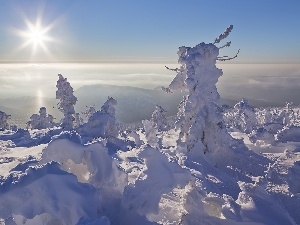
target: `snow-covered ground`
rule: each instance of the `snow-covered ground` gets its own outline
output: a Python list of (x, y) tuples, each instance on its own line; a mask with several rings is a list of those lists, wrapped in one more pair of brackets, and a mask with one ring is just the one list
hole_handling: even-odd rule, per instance
[[(158, 145), (155, 149), (149, 145), (144, 130), (133, 131), (139, 140), (132, 139), (130, 135), (125, 139), (119, 136), (118, 141), (99, 139), (87, 144), (79, 143), (71, 134), (60, 137), (53, 136), (49, 143), (28, 147), (28, 142), (15, 148), (14, 138), (6, 141), (1, 140), (0, 163), (1, 184), (0, 189), (0, 216), (5, 224), (192, 224), (300, 224), (300, 216), (298, 212), (300, 205), (300, 142), (265, 144), (263, 140), (256, 144), (251, 142), (247, 134), (240, 132), (231, 132), (232, 137), (243, 140), (246, 146), (244, 155), (240, 155), (240, 162), (228, 163), (228, 171), (223, 170), (202, 159), (202, 163), (191, 161), (182, 153), (178, 152), (176, 144), (178, 133), (174, 129), (157, 133)], [(14, 133), (1, 132), (1, 139), (6, 139)], [(32, 133), (32, 140), (39, 133)], [(264, 168), (261, 172), (256, 167)], [(45, 135), (49, 134), (49, 129)]]
[[(89, 108), (88, 121), (84, 122), (74, 110), (76, 99), (70, 84), (61, 74), (58, 79), (62, 85), (57, 85), (61, 111), (65, 115), (60, 123), (54, 123), (44, 108), (31, 119), (31, 129), (25, 130), (14, 126), (8, 129), (8, 116), (2, 116), (0, 136), (0, 224), (11, 225), (139, 225), (155, 224), (178, 225), (300, 225), (300, 125), (299, 109), (288, 104), (283, 108), (272, 108), (258, 109), (251, 107), (245, 98), (232, 108), (216, 106), (219, 96), (216, 87), (217, 80), (224, 73), (216, 67), (216, 60), (230, 60), (236, 57), (220, 57), (219, 52), (222, 48), (230, 46), (231, 41), (217, 47), (219, 43), (229, 35), (234, 26), (230, 26), (211, 44), (200, 43), (194, 47), (180, 47), (178, 53), (180, 68), (169, 69), (177, 74), (169, 86), (163, 90), (170, 92), (180, 89), (188, 92), (178, 107), (177, 117), (166, 118), (165, 110), (158, 105), (150, 120), (145, 120), (136, 124), (122, 124), (117, 121), (115, 107), (118, 101), (109, 97), (100, 110)], [(35, 130), (32, 124), (39, 124)]]

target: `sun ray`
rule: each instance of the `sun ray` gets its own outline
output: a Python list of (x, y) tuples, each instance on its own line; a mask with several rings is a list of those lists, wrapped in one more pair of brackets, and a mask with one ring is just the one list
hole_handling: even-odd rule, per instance
[(44, 9), (40, 9), (37, 16), (34, 21), (30, 20), (23, 12), (18, 13), (20, 14), (25, 26), (25, 29), (16, 28), (12, 28), (13, 32), (25, 41), (16, 49), (16, 53), (22, 50), (27, 48), (31, 48), (30, 60), (32, 60), (42, 53), (49, 59), (53, 57), (49, 49), (49, 43), (59, 43), (58, 40), (50, 36), (51, 31), (58, 23), (61, 18), (57, 19), (51, 23), (47, 24), (43, 23), (43, 15)]

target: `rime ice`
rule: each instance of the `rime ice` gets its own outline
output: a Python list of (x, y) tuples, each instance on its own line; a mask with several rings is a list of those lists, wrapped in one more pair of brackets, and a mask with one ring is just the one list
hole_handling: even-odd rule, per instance
[(46, 112), (46, 108), (45, 107), (41, 107), (39, 111), (39, 114), (34, 114), (30, 117), (30, 121), (27, 122), (28, 129), (29, 127), (32, 129), (44, 129), (52, 127), (54, 124), (54, 117)]
[[(119, 125), (116, 118), (116, 100), (110, 96), (98, 111), (93, 106), (86, 111), (88, 120), (85, 124), (73, 108), (77, 99), (73, 94), (73, 90), (68, 80), (59, 74), (56, 97), (60, 100), (58, 105), (64, 115), (61, 125), (50, 127), (52, 119), (47, 113), (45, 108), (41, 108), (39, 114), (32, 115), (30, 124), (33, 129), (8, 130), (6, 113), (0, 114), (0, 224), (29, 225), (33, 224), (78, 225), (149, 225), (153, 224), (172, 225), (290, 225), (300, 224), (300, 162), (299, 148), (300, 144), (300, 111), (289, 105), (282, 109), (253, 109), (244, 99), (233, 108), (226, 107), (225, 121), (222, 117), (223, 108), (217, 106), (219, 95), (215, 85), (223, 72), (215, 66), (217, 60), (229, 60), (233, 58), (219, 56), (219, 50), (230, 45), (231, 41), (220, 47), (215, 45), (228, 36), (232, 29), (231, 25), (211, 44), (200, 43), (194, 47), (180, 47), (178, 52), (180, 68), (176, 69), (177, 75), (166, 90), (170, 92), (174, 90), (187, 90), (187, 94), (180, 104), (175, 126), (175, 117), (167, 118), (162, 106), (156, 106), (151, 119), (137, 124)], [(231, 123), (228, 115), (235, 123)]]
[[(216, 87), (219, 77), (223, 75), (222, 70), (216, 67), (216, 62), (219, 56), (219, 49), (215, 44), (209, 43), (210, 44), (201, 43), (193, 47), (180, 47), (177, 53), (178, 55), (178, 61), (181, 65), (179, 69), (176, 69), (177, 74), (167, 89), (170, 90), (187, 90), (188, 94), (180, 104), (179, 108), (178, 117), (176, 124), (177, 128), (180, 129), (180, 135), (178, 141), (178, 145), (186, 145), (188, 151), (199, 151), (206, 154), (220, 151), (227, 146), (230, 138), (226, 131), (221, 113), (218, 112), (216, 104), (220, 97)], [(221, 40), (227, 37), (232, 28), (232, 26), (225, 31), (226, 35), (221, 36), (216, 40)]]
[(67, 78), (65, 78), (60, 74), (58, 74), (59, 79), (58, 79), (56, 87), (57, 87), (56, 95), (56, 99), (59, 99), (58, 107), (60, 111), (64, 114), (64, 117), (61, 122), (61, 126), (65, 129), (69, 130), (73, 128), (73, 122), (75, 119), (74, 115), (75, 113), (74, 106), (77, 102), (77, 98), (73, 95), (73, 89), (70, 84), (67, 80)]
[(7, 121), (10, 117), (10, 115), (8, 115), (4, 112), (0, 111), (0, 129), (4, 129), (4, 130), (9, 128), (9, 125)]

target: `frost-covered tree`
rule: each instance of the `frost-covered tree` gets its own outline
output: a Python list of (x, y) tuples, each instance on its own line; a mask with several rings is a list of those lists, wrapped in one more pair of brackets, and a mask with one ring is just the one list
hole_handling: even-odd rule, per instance
[(151, 147), (156, 148), (158, 147), (158, 139), (157, 135), (158, 131), (155, 127), (155, 123), (152, 121), (148, 120), (144, 120), (142, 121), (145, 131), (145, 135), (148, 143)]
[(88, 119), (90, 119), (92, 116), (96, 111), (95, 106), (93, 106), (87, 107), (86, 105), (87, 108), (85, 112), (83, 112), (83, 115)]
[(7, 122), (10, 117), (10, 115), (8, 115), (4, 112), (0, 111), (0, 130), (3, 129), (3, 130), (8, 129), (9, 129), (9, 125), (8, 122)]
[(231, 58), (225, 56), (219, 58), (219, 49), (230, 46), (231, 41), (220, 47), (215, 45), (228, 36), (233, 27), (232, 24), (226, 31), (217, 38), (214, 43), (201, 43), (193, 47), (180, 47), (177, 53), (179, 58), (178, 61), (181, 66), (176, 69), (170, 69), (177, 72), (177, 74), (169, 86), (166, 91), (171, 92), (174, 90), (188, 90), (188, 95), (184, 97), (179, 107), (178, 118), (176, 122), (176, 127), (180, 129), (180, 133), (178, 143), (182, 147), (186, 146), (188, 152), (195, 150), (205, 153), (215, 154), (226, 147), (231, 139), (225, 128), (222, 116), (217, 107), (217, 103), (220, 97), (216, 87), (217, 79), (223, 74), (221, 69), (216, 68), (216, 60), (223, 61), (235, 58), (237, 54)]
[(97, 111), (89, 118), (88, 122), (84, 124), (78, 128), (79, 133), (92, 137), (104, 137), (102, 138), (117, 137), (118, 135), (118, 125), (115, 113), (115, 107), (117, 103), (117, 101), (113, 98), (108, 96), (108, 100), (102, 105), (101, 110)]
[(151, 119), (154, 123), (154, 127), (159, 131), (164, 131), (168, 130), (169, 126), (168, 127), (168, 122), (166, 116), (166, 112), (161, 106), (157, 105), (153, 113), (152, 114)]
[(61, 126), (65, 129), (69, 130), (73, 128), (73, 122), (75, 119), (74, 115), (75, 113), (74, 106), (76, 103), (77, 99), (74, 95), (73, 93), (73, 89), (70, 84), (67, 80), (67, 78), (65, 78), (60, 74), (58, 74), (59, 79), (58, 79), (56, 87), (57, 87), (56, 95), (56, 99), (59, 99), (58, 107), (60, 111), (64, 114), (64, 116), (61, 122)]
[(75, 117), (74, 126), (75, 129), (79, 127), (79, 126), (83, 124), (83, 120), (79, 113), (75, 113)]
[(286, 104), (282, 111), (281, 110), (278, 116), (278, 122), (284, 125), (285, 126), (290, 126), (291, 124), (291, 119), (295, 116), (293, 115), (294, 113), (292, 107), (292, 103), (286, 103)]
[(34, 114), (30, 117), (30, 121), (27, 122), (27, 128), (36, 129), (44, 129), (52, 127), (54, 124), (54, 117), (46, 112), (46, 108), (45, 107), (41, 107), (39, 111), (39, 114)]
[(241, 101), (237, 103), (234, 107), (234, 118), (235, 118), (234, 122), (236, 123), (235, 126), (237, 128), (246, 133), (249, 133), (253, 131), (257, 125), (258, 121), (255, 113), (255, 109), (249, 104), (247, 99), (242, 99)]

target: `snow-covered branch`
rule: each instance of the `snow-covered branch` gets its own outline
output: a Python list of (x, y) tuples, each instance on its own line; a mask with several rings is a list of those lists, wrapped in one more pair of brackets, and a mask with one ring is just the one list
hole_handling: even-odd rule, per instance
[(220, 41), (221, 41), (227, 37), (228, 37), (228, 36), (232, 30), (233, 29), (233, 25), (230, 25), (225, 31), (225, 32), (218, 36), (220, 37), (216, 38), (213, 44), (220, 43)]

